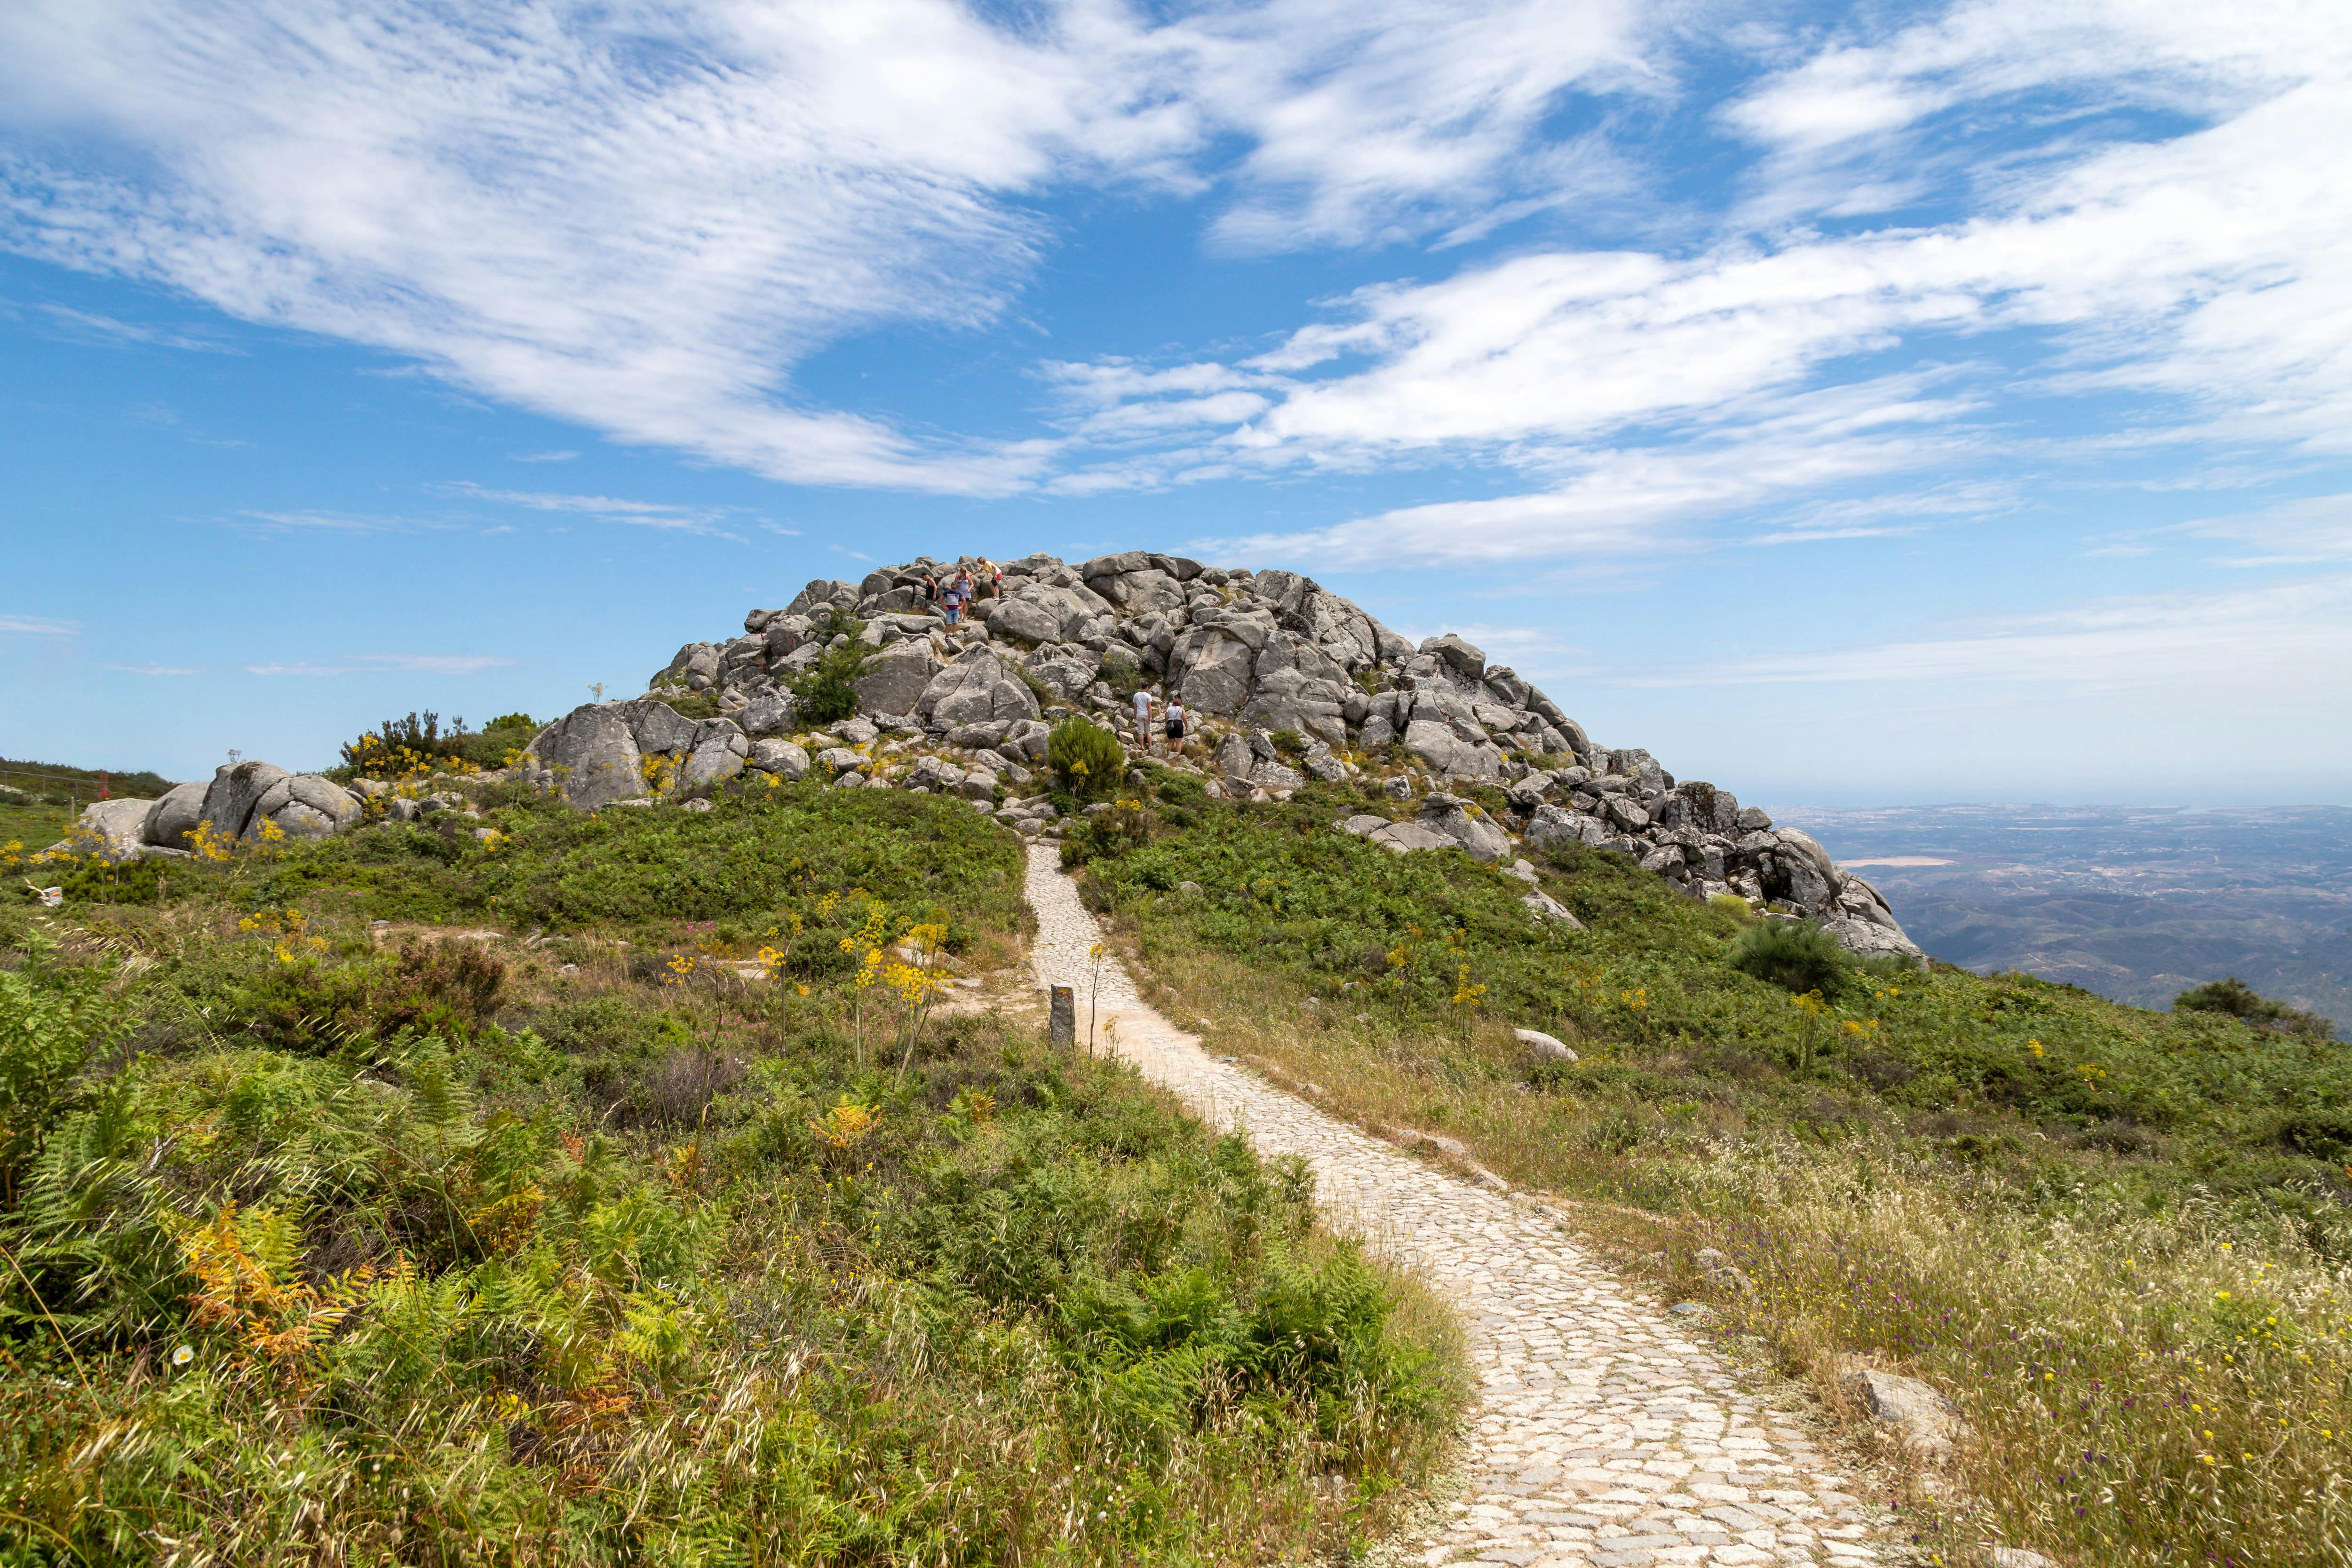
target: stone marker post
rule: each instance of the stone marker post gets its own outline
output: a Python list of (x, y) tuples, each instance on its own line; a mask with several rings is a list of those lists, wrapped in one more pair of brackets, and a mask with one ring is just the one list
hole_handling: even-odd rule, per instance
[(1050, 988), (1051, 1004), (1050, 1008), (1049, 1045), (1058, 1049), (1069, 1049), (1075, 1046), (1075, 1001), (1073, 987), (1056, 986)]

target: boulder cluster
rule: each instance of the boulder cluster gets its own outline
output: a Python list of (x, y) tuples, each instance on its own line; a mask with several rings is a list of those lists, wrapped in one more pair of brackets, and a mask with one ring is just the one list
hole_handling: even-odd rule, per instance
[[(1074, 564), (1041, 553), (1003, 564), (1001, 584), (951, 626), (925, 595), (925, 583), (983, 563), (921, 559), (849, 580), (813, 580), (782, 610), (752, 610), (739, 638), (683, 645), (643, 699), (583, 706), (541, 733), (528, 748), (538, 780), (587, 807), (700, 791), (745, 771), (966, 795), (1026, 832), (1058, 831), (1051, 802), (1017, 793), (1043, 756), (1051, 720), (1086, 715), (1141, 750), (1127, 696), (1139, 687), (1186, 707), (1203, 760), (1171, 759), (1202, 775), (1216, 796), (1283, 796), (1308, 783), (1378, 776), (1399, 805), (1419, 804), (1412, 821), (1359, 816), (1340, 825), (1397, 849), (1459, 847), (1486, 862), (1506, 862), (1512, 845), (1569, 841), (1624, 853), (1698, 896), (1731, 895), (1821, 922), (1858, 952), (1916, 952), (1874, 887), (1835, 866), (1818, 842), (1706, 782), (1678, 781), (1642, 748), (1604, 748), (1543, 692), (1455, 634), (1411, 643), (1351, 602), (1296, 572), (1221, 568), (1157, 552), (1125, 551)], [(833, 649), (856, 645), (869, 656), (855, 685), (858, 716), (809, 734), (793, 685)], [(1503, 789), (1509, 814), (1496, 819), (1453, 789), (1483, 785)], [(685, 720), (667, 703), (704, 693), (716, 698), (717, 716)]]
[(97, 801), (85, 810), (78, 823), (78, 832), (93, 852), (117, 862), (146, 857), (185, 858), (195, 853), (199, 828), (205, 828), (216, 841), (259, 841), (277, 833), (303, 837), (322, 837), (360, 821), (361, 802), (352, 790), (321, 776), (292, 773), (265, 761), (239, 761), (220, 768), (211, 780), (179, 784), (156, 800), (127, 798)]
[[(1003, 564), (1001, 581), (950, 624), (925, 586), (985, 562), (919, 559), (849, 580), (813, 580), (782, 610), (753, 609), (737, 638), (685, 644), (639, 698), (583, 706), (538, 733), (513, 768), (477, 778), (519, 778), (589, 810), (673, 800), (706, 810), (713, 789), (742, 776), (963, 797), (1024, 835), (1056, 836), (1069, 827), (1033, 771), (1043, 763), (1053, 722), (1087, 716), (1139, 753), (1148, 747), (1128, 699), (1139, 689), (1187, 709), (1193, 743), (1167, 765), (1199, 775), (1213, 798), (1280, 799), (1313, 781), (1377, 780), (1395, 815), (1356, 814), (1334, 825), (1399, 852), (1452, 847), (1533, 880), (1513, 848), (1570, 841), (1625, 854), (1697, 897), (1728, 896), (1824, 925), (1855, 951), (1916, 953), (1875, 888), (1833, 864), (1820, 843), (1708, 783), (1677, 780), (1642, 748), (1604, 748), (1543, 692), (1455, 634), (1412, 643), (1345, 599), (1291, 571), (1223, 569), (1156, 552), (1125, 551), (1072, 565), (1043, 553)], [(291, 774), (265, 763), (241, 761), (153, 801), (101, 801), (83, 820), (113, 853), (183, 853), (200, 821), (223, 839), (328, 833), (367, 818), (467, 810), (462, 794)], [(806, 677), (835, 649), (859, 653), (853, 715), (819, 726), (804, 718)], [(1526, 901), (1538, 919), (1569, 919), (1568, 912), (1536, 889)]]

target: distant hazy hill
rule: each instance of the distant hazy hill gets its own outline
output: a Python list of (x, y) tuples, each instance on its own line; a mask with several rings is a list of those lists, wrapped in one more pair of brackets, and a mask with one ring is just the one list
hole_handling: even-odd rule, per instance
[(1811, 831), (1841, 862), (1863, 872), (1885, 892), (1911, 936), (1934, 956), (1985, 973), (2014, 967), (2143, 1006), (2164, 1008), (2183, 986), (2231, 973), (2263, 992), (2328, 1017), (2352, 1034), (2352, 807), (2305, 807), (2238, 810), (2000, 805), (1842, 811), (1775, 807), (1776, 819)]

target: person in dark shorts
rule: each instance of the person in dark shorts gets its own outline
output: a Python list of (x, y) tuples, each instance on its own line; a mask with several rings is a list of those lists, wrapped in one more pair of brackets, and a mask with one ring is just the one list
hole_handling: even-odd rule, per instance
[(1164, 734), (1171, 753), (1181, 752), (1186, 737), (1187, 715), (1181, 702), (1171, 697), (1165, 711)]

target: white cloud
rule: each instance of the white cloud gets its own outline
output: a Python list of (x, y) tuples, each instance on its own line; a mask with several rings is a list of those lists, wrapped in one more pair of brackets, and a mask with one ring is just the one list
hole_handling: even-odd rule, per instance
[(338, 663), (327, 664), (301, 661), (247, 664), (243, 667), (255, 675), (322, 677), (394, 671), (446, 675), (468, 675), (513, 665), (519, 661), (506, 656), (422, 653), (363, 653), (340, 656)]
[(2175, 526), (2164, 532), (2242, 547), (2245, 552), (2223, 558), (2222, 564), (2237, 567), (2259, 567), (2307, 564), (2352, 559), (2352, 495), (2338, 494), (2304, 498), (2252, 512), (2201, 519)]
[[(1548, 249), (1468, 267), (1439, 281), (1370, 287), (1253, 359), (1158, 371), (1127, 363), (1062, 382), (1096, 398), (1075, 434), (1129, 450), (1093, 471), (1095, 483), (1170, 481), (1195, 464), (1362, 470), (1445, 464), (1518, 470), (1543, 483), (1513, 497), (1393, 509), (1343, 527), (1249, 542), (1349, 564), (1381, 556), (1470, 560), (1681, 549), (1695, 521), (1719, 532), (1749, 507), (1810, 495), (1831, 506), (1874, 474), (1907, 490), (1970, 485), (1969, 462), (2000, 455), (2011, 471), (2068, 456), (2035, 426), (2056, 412), (2126, 428), (2140, 450), (2222, 444), (2324, 459), (2352, 452), (2352, 205), (2336, 150), (2352, 142), (2352, 28), (2339, 14), (2285, 5), (2204, 14), (2122, 4), (2047, 7), (1998, 0), (1875, 45), (1817, 50), (1734, 107), (1731, 120), (1771, 147), (1758, 204), (1727, 214), (1709, 241), (1686, 251)], [(1967, 112), (2031, 142), (1941, 220), (1822, 230), (1785, 223), (1830, 158), (1841, 190), (1912, 158), (1939, 115)], [(2193, 119), (2165, 132), (2053, 130), (2112, 110), (2158, 108)], [(1864, 410), (1896, 355), (1912, 363), (1908, 407)], [(1840, 395), (1862, 411), (1856, 427), (1827, 441), (1803, 425)], [(1771, 540), (1833, 534), (1777, 518), (1750, 536)], [(1157, 433), (1164, 450), (1155, 465), (1132, 450)], [(2078, 439), (2074, 461), (2113, 455)]]
[(77, 622), (4, 613), (0, 613), (0, 633), (8, 633), (40, 636), (68, 636), (79, 632), (81, 625)]
[(198, 667), (173, 666), (156, 664), (108, 664), (101, 667), (120, 672), (147, 676), (180, 677), (205, 674), (204, 670)]
[(351, 656), (355, 664), (373, 668), (441, 674), (474, 674), (488, 670), (514, 665), (518, 661), (510, 657), (467, 654), (399, 653), (370, 653)]
[(551, 450), (514, 455), (513, 461), (528, 463), (568, 462), (577, 459), (581, 454), (574, 450)]
[(318, 510), (264, 511), (248, 509), (231, 519), (232, 525), (268, 532), (315, 532), (357, 534), (407, 531), (448, 528), (447, 523), (393, 516), (353, 514)]
[(2094, 693), (2172, 688), (2294, 693), (2297, 704), (2313, 705), (2352, 696), (2352, 575), (2336, 575), (2218, 592), (2177, 592), (2112, 598), (2048, 612), (1990, 619), (1947, 634), (1819, 653), (1755, 656), (1685, 668), (1624, 675), (1622, 684), (1638, 686), (1733, 686), (1783, 684), (1941, 682), (2029, 685), (2043, 693)]
[(591, 517), (609, 521), (745, 541), (718, 526), (730, 508), (651, 502), (602, 496), (488, 488), (470, 482), (456, 482), (432, 486), (442, 494), (540, 511)]
[(63, 336), (84, 340), (170, 348), (192, 351), (238, 354), (244, 350), (205, 335), (124, 320), (100, 313), (52, 304), (44, 304), (37, 308)]
[(26, 0), (0, 11), (0, 121), (21, 143), (0, 156), (0, 244), (69, 265), (163, 284), (242, 319), (369, 344), (414, 360), (454, 385), (636, 442), (661, 444), (788, 480), (989, 494), (1029, 484), (1052, 459), (1052, 442), (917, 439), (877, 419), (820, 406), (792, 384), (793, 365), (842, 336), (887, 321), (961, 329), (994, 319), (1050, 236), (1021, 203), (1069, 178), (1199, 190), (1243, 139), (1229, 236), (1265, 246), (1427, 227), (1549, 173), (1534, 131), (1565, 86), (1640, 84), (1625, 0), (1511, 0), (1471, 13), (1431, 0), (1207, 4), (1162, 26), (1117, 0), (1047, 0), (1017, 26), (951, 0), (721, 0), (488, 10), (403, 0), (340, 8), (275, 0), (228, 8), (189, 0)]
[(1592, 137), (1561, 147), (1540, 135), (1541, 124), (1571, 90), (1599, 99), (1662, 94), (1669, 87), (1654, 39), (1680, 7), (1644, 9), (1622, 0), (1502, 0), (1470, 7), (1443, 0), (1294, 0), (1285, 5), (1213, 6), (1170, 29), (1160, 39), (1185, 60), (1189, 88), (1207, 115), (1252, 141), (1234, 174), (1242, 197), (1215, 222), (1214, 237), (1238, 250), (1405, 240), (1445, 227), (1455, 244), (1516, 217), (1597, 193), (1620, 194), (1632, 177), (1606, 142)]

